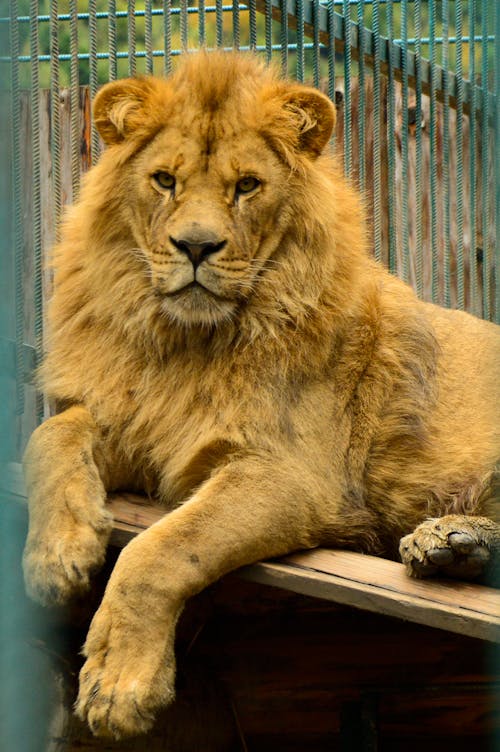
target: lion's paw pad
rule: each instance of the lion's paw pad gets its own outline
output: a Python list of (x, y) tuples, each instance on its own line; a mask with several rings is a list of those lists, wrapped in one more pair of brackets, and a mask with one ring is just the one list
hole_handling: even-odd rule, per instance
[(427, 520), (416, 528), (414, 532), (401, 539), (400, 546), (400, 554), (409, 574), (416, 577), (426, 577), (440, 574), (463, 579), (473, 579), (483, 574), (490, 561), (490, 540), (492, 533), (491, 521), (481, 518), (468, 517), (457, 515), (450, 515), (442, 518)]

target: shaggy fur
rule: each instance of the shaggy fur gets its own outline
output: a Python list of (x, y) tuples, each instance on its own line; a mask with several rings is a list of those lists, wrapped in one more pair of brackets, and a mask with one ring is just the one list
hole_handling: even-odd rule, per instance
[(30, 530), (24, 559), (28, 591), (41, 602), (61, 602), (88, 587), (90, 571), (102, 563), (111, 524), (105, 505), (106, 492), (117, 488), (139, 489), (160, 498), (170, 513), (123, 549), (87, 638), (78, 711), (96, 733), (119, 736), (147, 730), (157, 709), (174, 695), (173, 641), (176, 621), (186, 599), (230, 570), (256, 560), (322, 544), (394, 556), (403, 534), (402, 555), (412, 573), (478, 574), (496, 540), (494, 469), (500, 455), (500, 336), (495, 325), (418, 301), (409, 287), (387, 273), (368, 256), (362, 203), (325, 150), (334, 124), (334, 110), (327, 98), (313, 89), (281, 80), (252, 56), (203, 53), (187, 56), (170, 79), (129, 79), (108, 84), (96, 96), (94, 119), (108, 148), (88, 176), (78, 204), (70, 210), (54, 257), (55, 289), (49, 309), (49, 350), (40, 375), (44, 392), (66, 408), (35, 431), (25, 456), (30, 500)]

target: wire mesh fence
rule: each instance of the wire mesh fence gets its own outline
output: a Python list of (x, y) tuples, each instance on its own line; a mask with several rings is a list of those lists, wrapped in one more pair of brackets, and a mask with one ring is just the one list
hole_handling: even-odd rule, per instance
[(55, 238), (64, 205), (77, 197), (82, 173), (97, 159), (101, 146), (90, 119), (90, 101), (101, 83), (131, 74), (169, 74), (180, 52), (205, 47), (251, 50), (280, 66), (284, 73), (323, 89), (337, 105), (339, 119), (333, 144), (347, 172), (365, 194), (374, 255), (413, 286), (422, 298), (469, 311), (485, 318), (500, 321), (500, 150), (499, 145), (500, 33), (500, 3), (480, 0), (258, 0), (190, 4), (187, 0), (104, 2), (10, 0), (9, 13), (0, 18), (0, 33), (10, 37), (10, 55), (0, 59), (0, 65), (10, 78), (10, 143), (13, 195), (12, 256), (7, 265), (15, 290), (15, 310), (1, 344), (11, 361), (16, 385), (16, 410), (22, 425), (20, 443), (42, 416), (42, 404), (26, 381), (43, 350), (43, 303), (51, 285), (43, 271), (43, 260)]

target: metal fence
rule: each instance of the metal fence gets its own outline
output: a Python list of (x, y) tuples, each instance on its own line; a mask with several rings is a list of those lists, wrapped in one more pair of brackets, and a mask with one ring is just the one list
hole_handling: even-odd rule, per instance
[(43, 274), (43, 259), (53, 241), (64, 204), (77, 197), (81, 174), (99, 157), (99, 136), (90, 124), (90, 100), (100, 84), (124, 75), (169, 73), (179, 52), (204, 46), (255, 50), (269, 61), (276, 60), (284, 72), (321, 88), (336, 102), (339, 114), (335, 145), (346, 171), (366, 195), (375, 256), (415, 287), (420, 297), (500, 321), (500, 94), (500, 3), (481, 0), (258, 0), (189, 4), (187, 0), (62, 2), (10, 0), (9, 13), (0, 18), (0, 35), (9, 35), (10, 55), (0, 58), (1, 70), (9, 76), (10, 92), (3, 111), (10, 111), (10, 147), (13, 200), (11, 249), (4, 267), (16, 293), (0, 344), (14, 378), (19, 453), (32, 427), (42, 417), (43, 405), (29, 384), (29, 375), (43, 352), (43, 302), (51, 284)]

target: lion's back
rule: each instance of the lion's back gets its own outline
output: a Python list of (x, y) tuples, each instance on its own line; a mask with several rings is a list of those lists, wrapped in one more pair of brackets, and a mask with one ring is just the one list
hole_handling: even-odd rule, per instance
[(442, 456), (452, 457), (457, 467), (476, 468), (475, 473), (483, 467), (486, 474), (500, 459), (500, 327), (490, 322), (481, 320), (464, 312), (444, 309), (430, 304), (424, 304), (435, 331), (439, 347), (438, 364), (438, 390), (435, 416), (433, 422), (439, 451)]

